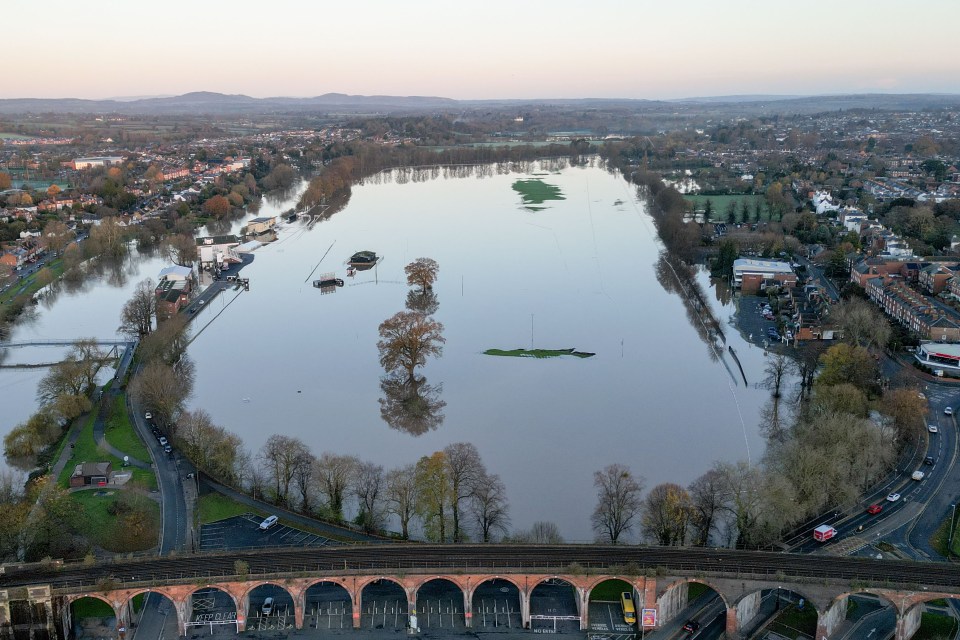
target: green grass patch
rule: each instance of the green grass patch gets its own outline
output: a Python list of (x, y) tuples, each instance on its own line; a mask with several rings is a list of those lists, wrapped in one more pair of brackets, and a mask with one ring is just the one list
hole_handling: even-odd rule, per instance
[(550, 201), (566, 200), (560, 188), (554, 185), (549, 184), (538, 178), (527, 180), (518, 180), (512, 184), (512, 188), (520, 194), (523, 203), (525, 207), (531, 210), (542, 210), (544, 207), (535, 206)]
[(757, 201), (761, 206), (761, 220), (770, 220), (770, 213), (766, 203), (765, 195), (685, 195), (685, 199), (693, 204), (695, 211), (703, 212), (709, 199), (712, 209), (710, 217), (711, 221), (728, 222), (728, 208), (732, 202), (736, 206), (735, 217), (737, 222), (743, 222), (742, 209), (743, 204), (747, 203), (751, 221), (755, 220), (755, 208)]
[(620, 602), (622, 592), (633, 592), (633, 587), (624, 580), (612, 579), (602, 582), (592, 589), (590, 593), (590, 597), (591, 601), (603, 601)]
[(253, 513), (265, 517), (270, 514), (260, 510), (254, 509), (247, 505), (236, 501), (222, 494), (212, 492), (199, 497), (197, 504), (198, 514), (200, 524), (205, 524), (248, 513)]
[[(57, 479), (58, 483), (64, 487), (69, 487), (69, 480), (77, 464), (85, 462), (112, 462), (114, 472), (122, 468), (122, 460), (100, 449), (95, 442), (93, 435), (93, 428), (95, 420), (95, 413), (91, 412), (84, 422), (67, 463)], [(152, 470), (142, 469), (134, 467), (126, 467), (132, 471), (132, 481), (148, 489), (157, 489), (156, 477)]]
[(588, 358), (594, 356), (595, 353), (578, 351), (572, 349), (558, 349), (554, 350), (544, 349), (515, 349), (511, 350), (489, 349), (483, 352), (486, 355), (515, 357), (538, 358), (549, 358), (567, 356), (571, 356), (579, 358)]
[(76, 620), (80, 620), (90, 618), (105, 618), (114, 617), (115, 613), (110, 605), (102, 600), (92, 597), (82, 597), (71, 604), (72, 617)]
[[(4, 286), (10, 283), (10, 288), (4, 293), (0, 295), (0, 302), (5, 304), (12, 300), (19, 295), (30, 297), (44, 286), (36, 279), (38, 271), (21, 280), (17, 280), (16, 276), (19, 276), (16, 272), (3, 282)], [(62, 276), (64, 268), (62, 259), (59, 258), (43, 266), (52, 273), (54, 282)]]
[(940, 638), (953, 638), (957, 628), (957, 620), (949, 616), (930, 612), (923, 612), (921, 615), (921, 623), (919, 628), (913, 637), (913, 640), (934, 640)]
[(151, 459), (147, 448), (131, 422), (125, 401), (125, 393), (115, 398), (110, 412), (110, 416), (105, 427), (105, 440), (115, 448), (141, 461), (149, 464)]
[(801, 636), (815, 637), (817, 624), (817, 613), (814, 607), (807, 605), (801, 610), (791, 604), (785, 607), (776, 617), (774, 621), (768, 628), (769, 630), (794, 640)]
[[(71, 493), (69, 497), (77, 503), (79, 511), (79, 530), (92, 543), (108, 551), (117, 552), (126, 552), (146, 550), (155, 546), (158, 541), (160, 522), (160, 505), (144, 495), (128, 493), (138, 491), (132, 488), (94, 489)], [(139, 516), (134, 518), (130, 512), (112, 513), (109, 508), (125, 494), (125, 501), (132, 506)]]

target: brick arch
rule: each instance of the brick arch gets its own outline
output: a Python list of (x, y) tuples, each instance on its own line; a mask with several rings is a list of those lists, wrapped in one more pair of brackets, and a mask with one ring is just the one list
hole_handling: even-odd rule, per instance
[(415, 583), (414, 590), (415, 595), (419, 591), (422, 586), (429, 582), (437, 580), (444, 580), (453, 584), (459, 588), (462, 593), (466, 594), (469, 587), (467, 581), (464, 576), (457, 576), (446, 574), (442, 574), (440, 575), (432, 575), (424, 576), (423, 579)]
[(127, 592), (123, 602), (121, 610), (125, 610), (132, 605), (132, 600), (137, 596), (143, 594), (150, 594), (154, 593), (162, 596), (168, 599), (173, 605), (173, 609), (177, 619), (179, 628), (181, 612), (177, 598), (171, 593), (162, 588), (143, 588), (139, 589), (134, 589)]
[(682, 584), (699, 583), (709, 588), (719, 596), (724, 604), (726, 609), (730, 609), (732, 605), (725, 594), (716, 585), (712, 584), (706, 580), (699, 578), (680, 578), (669, 584), (661, 592), (659, 588), (657, 590), (657, 599), (658, 599), (674, 588)]
[(296, 607), (296, 592), (292, 590), (288, 587), (275, 580), (264, 580), (262, 581), (246, 583), (246, 589), (239, 595), (238, 600), (242, 602), (245, 599), (247, 599), (253, 590), (261, 586), (270, 585), (278, 587), (284, 590), (291, 598), (294, 602), (294, 606)]
[(627, 584), (632, 589), (636, 589), (637, 587), (633, 581), (627, 577), (622, 577), (614, 575), (602, 575), (588, 581), (582, 585), (585, 593), (585, 597), (589, 599), (589, 596), (596, 587), (601, 584), (608, 581), (618, 581)]
[(86, 594), (72, 595), (68, 596), (68, 601), (71, 606), (71, 617), (72, 615), (72, 604), (84, 598), (90, 598), (99, 600), (109, 606), (114, 613), (115, 618), (120, 621), (121, 617), (121, 613), (122, 609), (118, 610), (117, 604), (109, 599), (106, 595), (102, 595), (95, 593), (84, 593)]
[[(796, 585), (792, 585), (789, 587), (781, 587), (782, 591), (796, 594), (802, 597), (805, 601), (805, 606), (812, 606), (820, 619), (827, 611), (829, 611), (829, 607), (822, 611), (816, 604), (816, 600), (813, 599), (806, 594), (797, 589), (793, 588)], [(741, 595), (734, 604), (736, 606), (747, 597), (757, 592), (761, 592), (765, 589), (775, 590), (777, 587), (765, 586), (760, 588), (749, 591)]]
[(528, 596), (532, 594), (536, 587), (550, 580), (562, 580), (576, 590), (581, 586), (577, 584), (576, 579), (571, 576), (561, 575), (544, 575), (539, 577), (536, 581), (531, 583), (527, 592)]
[[(875, 590), (868, 588), (842, 593), (836, 596), (829, 604), (826, 608), (827, 611), (831, 610), (845, 599), (854, 596), (864, 594), (875, 596), (889, 605), (899, 612), (899, 608), (895, 600), (885, 590)], [(936, 599), (936, 595), (930, 599)]]
[(184, 603), (198, 591), (208, 589), (214, 589), (222, 592), (228, 595), (233, 602), (238, 618), (241, 616), (245, 617), (246, 613), (241, 607), (240, 602), (236, 593), (230, 589), (228, 584), (207, 583), (199, 586), (195, 586), (188, 591), (184, 597)]
[(371, 584), (379, 580), (391, 582), (398, 586), (406, 594), (408, 590), (407, 587), (404, 583), (403, 579), (393, 576), (379, 575), (381, 576), (367, 576), (362, 579), (358, 579), (355, 586), (357, 595), (361, 596), (364, 589)]
[[(352, 606), (355, 606), (354, 600), (355, 596), (352, 585), (348, 585), (346, 581), (340, 578), (328, 578), (309, 579), (301, 582), (300, 587), (295, 598), (305, 599), (308, 591), (312, 587), (324, 583), (333, 584), (338, 586), (345, 590)], [(365, 586), (370, 583), (364, 583)]]
[(473, 594), (480, 585), (495, 580), (503, 580), (510, 583), (517, 588), (519, 593), (524, 594), (524, 587), (510, 575), (492, 575), (476, 576), (471, 576), (478, 579), (470, 586), (470, 596), (472, 600)]
[[(933, 600), (940, 599), (949, 599), (960, 600), (960, 594), (938, 593), (923, 592), (914, 594), (914, 596), (907, 599), (906, 606), (900, 614), (904, 615), (917, 606), (922, 605)], [(891, 602), (894, 609), (900, 611), (896, 602)], [(890, 598), (885, 598), (885, 600), (890, 601)]]

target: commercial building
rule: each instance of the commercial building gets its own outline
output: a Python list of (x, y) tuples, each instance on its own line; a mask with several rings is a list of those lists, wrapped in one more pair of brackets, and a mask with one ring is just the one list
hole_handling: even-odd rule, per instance
[(734, 261), (733, 268), (733, 278), (734, 286), (740, 288), (743, 293), (754, 293), (758, 291), (767, 283), (774, 283), (789, 286), (796, 285), (797, 277), (791, 265), (783, 261), (745, 258), (741, 258)]

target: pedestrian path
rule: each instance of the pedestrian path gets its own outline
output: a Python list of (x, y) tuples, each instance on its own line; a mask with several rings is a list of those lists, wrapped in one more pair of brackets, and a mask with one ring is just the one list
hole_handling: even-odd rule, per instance
[(129, 465), (143, 469), (152, 469), (152, 464), (141, 461), (130, 455), (112, 446), (105, 438), (106, 417), (113, 402), (119, 395), (119, 391), (111, 388), (107, 401), (101, 401), (97, 415), (94, 424), (93, 433), (96, 444), (111, 454), (122, 460), (126, 458)]

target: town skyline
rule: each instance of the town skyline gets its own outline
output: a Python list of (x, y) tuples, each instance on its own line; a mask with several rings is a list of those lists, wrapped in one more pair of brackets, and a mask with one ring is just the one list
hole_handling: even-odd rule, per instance
[(587, 6), (572, 2), (486, 3), (484, 13), (453, 17), (445, 6), (426, 0), (400, 5), (377, 1), (351, 6), (325, 6), (322, 12), (280, 0), (267, 12), (251, 2), (231, 3), (229, 12), (215, 3), (199, 5), (173, 0), (161, 11), (135, 6), (118, 13), (104, 0), (79, 5), (49, 0), (35, 3), (17, 2), (6, 12), (21, 24), (39, 24), (54, 16), (53, 31), (69, 24), (69, 33), (88, 34), (59, 47), (37, 47), (29, 29), (10, 29), (8, 49), (31, 52), (20, 64), (9, 65), (0, 98), (69, 98), (92, 99), (178, 95), (198, 91), (265, 97), (296, 97), (340, 93), (355, 95), (436, 96), (461, 100), (614, 98), (664, 100), (709, 96), (770, 95), (805, 96), (871, 93), (957, 93), (960, 64), (951, 53), (949, 28), (960, 16), (960, 6), (945, 0), (931, 0), (923, 12), (904, 12), (894, 2), (774, 2), (761, 15), (745, 0), (719, 4), (696, 0), (675, 8), (662, 3), (624, 3), (617, 0), (599, 0)]

